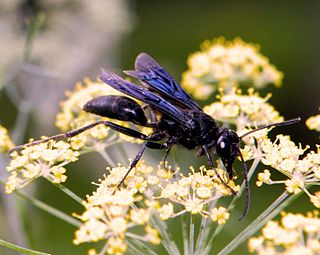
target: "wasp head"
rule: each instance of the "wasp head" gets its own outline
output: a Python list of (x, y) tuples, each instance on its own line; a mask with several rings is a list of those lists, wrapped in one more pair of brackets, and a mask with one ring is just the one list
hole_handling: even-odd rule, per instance
[(216, 152), (220, 157), (224, 165), (225, 166), (230, 179), (232, 179), (233, 175), (233, 164), (235, 159), (239, 154), (239, 149), (240, 139), (238, 135), (234, 131), (224, 127), (223, 127), (219, 129), (218, 133), (218, 137), (217, 141), (215, 145), (215, 150)]

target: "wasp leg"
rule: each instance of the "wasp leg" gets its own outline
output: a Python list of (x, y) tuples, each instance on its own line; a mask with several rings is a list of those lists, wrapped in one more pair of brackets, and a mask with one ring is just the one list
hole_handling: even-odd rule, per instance
[(174, 141), (171, 139), (167, 139), (169, 140), (165, 143), (166, 147), (166, 150), (164, 155), (162, 159), (163, 162), (165, 162), (167, 158), (167, 156), (168, 156), (171, 149), (174, 144)]
[(235, 191), (222, 179), (214, 165), (213, 161), (208, 148), (205, 146), (203, 146), (204, 151), (207, 157), (209, 164), (213, 169), (215, 173), (218, 178), (224, 185), (224, 186), (228, 188), (234, 196), (237, 194), (236, 191)]
[[(155, 143), (151, 141), (146, 141), (148, 142), (144, 143), (140, 150), (134, 159), (131, 163), (128, 170), (127, 171), (120, 182), (117, 187), (119, 189), (122, 185), (127, 177), (131, 171), (137, 164), (141, 158), (144, 152), (147, 147), (153, 149), (162, 149), (166, 148), (166, 144), (161, 144)], [(158, 134), (160, 137), (160, 134), (156, 133), (155, 133), (146, 138), (151, 140), (155, 137), (158, 138)]]
[(150, 137), (142, 133), (132, 129), (124, 127), (108, 121), (98, 121), (96, 122), (88, 125), (75, 130), (74, 130), (56, 135), (40, 140), (35, 141), (21, 145), (11, 149), (9, 152), (10, 155), (13, 151), (17, 151), (27, 147), (35, 145), (46, 142), (52, 140), (59, 140), (71, 138), (93, 128), (98, 125), (104, 125), (114, 130), (137, 139), (144, 140), (151, 140), (158, 141), (163, 139), (163, 134), (161, 133), (157, 133)]
[(168, 140), (168, 141), (162, 144), (150, 142), (148, 143), (147, 147), (153, 149), (158, 149), (160, 150), (165, 149), (165, 152), (163, 157), (161, 161), (165, 164), (164, 165), (164, 169), (167, 170), (167, 164), (164, 163), (165, 162), (170, 151), (174, 143), (170, 140)]
[(131, 171), (137, 164), (138, 162), (141, 158), (147, 146), (147, 143), (149, 142), (147, 142), (144, 144), (143, 145), (138, 153), (134, 159), (131, 163), (129, 168), (126, 173), (123, 177), (119, 184), (118, 183), (117, 189), (121, 189), (120, 188)]
[(111, 128), (112, 129), (116, 131), (131, 137), (136, 138), (142, 140), (149, 140), (148, 136), (142, 133), (130, 128), (124, 127), (114, 123), (108, 121), (104, 121), (104, 125)]
[(58, 140), (67, 139), (73, 137), (90, 129), (98, 125), (104, 124), (105, 121), (98, 121), (94, 123), (93, 123), (78, 129), (56, 135), (40, 140), (35, 141), (28, 143), (12, 148), (9, 152), (10, 155), (13, 151), (17, 151), (27, 147), (50, 141), (51, 140)]

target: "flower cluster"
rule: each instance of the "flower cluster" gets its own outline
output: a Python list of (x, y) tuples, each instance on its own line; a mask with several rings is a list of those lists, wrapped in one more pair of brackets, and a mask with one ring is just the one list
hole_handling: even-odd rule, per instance
[(317, 147), (317, 151), (312, 151), (308, 153), (302, 158), (301, 157), (309, 147), (302, 148), (301, 144), (298, 146), (292, 141), (291, 141), (289, 136), (285, 136), (280, 134), (281, 135), (277, 135), (276, 140), (273, 142), (266, 138), (261, 139), (259, 142), (262, 152), (261, 162), (266, 165), (272, 167), (286, 176), (286, 180), (279, 180), (275, 181), (271, 180), (271, 174), (269, 170), (264, 170), (264, 172), (258, 174), (258, 180), (256, 184), (260, 187), (263, 183), (270, 184), (277, 184), (282, 183), (286, 185), (286, 190), (290, 193), (296, 194), (303, 191), (309, 196), (311, 201), (316, 207), (320, 207), (320, 194), (316, 192), (315, 195), (311, 195), (306, 188), (306, 185), (318, 185), (320, 181), (320, 146)]
[[(284, 120), (280, 115), (278, 111), (276, 111), (274, 107), (267, 102), (271, 96), (270, 94), (263, 98), (257, 93), (252, 89), (248, 89), (248, 95), (243, 95), (240, 89), (234, 89), (228, 94), (221, 93), (218, 97), (219, 101), (211, 104), (204, 107), (204, 112), (211, 116), (217, 120), (224, 123), (234, 124), (237, 129), (239, 134), (247, 132), (247, 126), (252, 126), (253, 124), (258, 126), (271, 123), (280, 122)], [(260, 132), (253, 135), (261, 134)], [(262, 133), (266, 134), (266, 130)]]
[(5, 153), (9, 151), (14, 145), (9, 136), (8, 133), (7, 129), (0, 125), (0, 153)]
[[(258, 175), (257, 185), (260, 186), (264, 183), (267, 184), (285, 184), (286, 190), (290, 193), (296, 194), (303, 190), (310, 198), (310, 200), (316, 207), (320, 207), (320, 192), (310, 194), (305, 185), (318, 185), (320, 180), (320, 158), (319, 145), (316, 152), (312, 151), (308, 153), (305, 157), (301, 158), (309, 147), (302, 148), (302, 145), (297, 146), (288, 136), (278, 135), (275, 141), (271, 141), (267, 136), (268, 130), (266, 129), (258, 132), (254, 132), (250, 137), (254, 137), (255, 140), (249, 138), (249, 136), (244, 138), (246, 145), (242, 151), (245, 160), (257, 158), (265, 165), (270, 166), (286, 176), (286, 180), (271, 180), (271, 173), (267, 169)], [(204, 111), (219, 121), (235, 125), (239, 136), (249, 131), (248, 126), (255, 125), (260, 126), (266, 124), (281, 122), (285, 119), (267, 102), (271, 95), (262, 98), (250, 88), (247, 95), (242, 95), (240, 89), (233, 89), (231, 93), (227, 94), (221, 94), (218, 101), (204, 107)]]
[[(76, 245), (84, 242), (94, 242), (100, 240), (107, 240), (104, 250), (109, 254), (123, 254), (127, 249), (127, 245), (125, 242), (126, 237), (133, 237), (150, 243), (158, 244), (160, 241), (157, 231), (149, 225), (151, 215), (153, 211), (152, 204), (142, 200), (140, 193), (146, 191), (147, 185), (146, 177), (153, 169), (147, 166), (143, 162), (139, 162), (136, 168), (134, 168), (125, 181), (125, 187), (117, 191), (117, 187), (128, 169), (120, 165), (111, 169), (108, 167), (109, 174), (104, 176), (98, 185), (98, 188), (92, 195), (87, 197), (87, 201), (84, 205), (86, 210), (82, 215), (75, 215), (84, 222), (76, 232), (74, 242)], [(145, 234), (143, 235), (134, 232), (136, 227), (145, 228)], [(143, 204), (138, 208), (133, 205), (139, 202)]]
[(311, 117), (307, 119), (306, 123), (307, 127), (311, 130), (315, 130), (320, 132), (320, 115), (315, 115), (317, 116), (311, 116)]
[(259, 52), (259, 46), (250, 43), (246, 43), (239, 38), (237, 38), (232, 41), (225, 41), (224, 38), (219, 38), (212, 41), (206, 41), (202, 44), (201, 51), (191, 54), (188, 59), (188, 70), (182, 74), (182, 86), (197, 99), (207, 99), (218, 87), (222, 88), (227, 92), (241, 84), (250, 84), (256, 88), (260, 88), (264, 87), (268, 84), (275, 84), (277, 87), (281, 85), (283, 74), (277, 70), (274, 66), (270, 64), (268, 59)]
[[(180, 174), (179, 180), (169, 179), (161, 183), (161, 195), (157, 198), (163, 200), (164, 204), (159, 210), (161, 219), (165, 220), (182, 214), (183, 213), (188, 212), (192, 214), (199, 214), (205, 217), (210, 217), (212, 221), (216, 221), (220, 224), (224, 224), (229, 217), (229, 214), (225, 208), (221, 207), (212, 209), (208, 212), (209, 204), (213, 201), (217, 201), (220, 197), (231, 195), (230, 191), (217, 177), (213, 170), (207, 170), (203, 165), (197, 173), (192, 167), (190, 173), (186, 176)], [(235, 190), (239, 190), (239, 186), (235, 186), (233, 181), (229, 180), (227, 183), (229, 187)], [(218, 169), (219, 176), (223, 176), (225, 174), (224, 170)], [(177, 208), (181, 208), (182, 205), (182, 210), (174, 212)]]
[(10, 173), (5, 187), (6, 193), (11, 193), (15, 190), (23, 187), (35, 179), (41, 176), (46, 178), (54, 183), (58, 183), (65, 182), (67, 178), (65, 174), (66, 170), (64, 166), (69, 163), (78, 160), (79, 153), (70, 149), (70, 145), (68, 143), (61, 141), (57, 142), (53, 140), (48, 142), (39, 144), (22, 149), (21, 152), (15, 151), (10, 154), (11, 160), (6, 169)]
[[(225, 208), (221, 207), (216, 208), (209, 205), (221, 197), (230, 195), (231, 191), (223, 185), (216, 176), (213, 170), (208, 170), (201, 166), (199, 173), (193, 170), (186, 176), (179, 174), (179, 169), (175, 172), (172, 171), (171, 167), (164, 164), (160, 164), (157, 171), (152, 167), (148, 166), (141, 160), (127, 177), (121, 190), (117, 190), (117, 186), (120, 182), (127, 171), (126, 167), (119, 165), (111, 169), (108, 168), (109, 174), (104, 176), (98, 185), (98, 189), (92, 195), (87, 197), (87, 201), (84, 205), (86, 210), (82, 215), (76, 215), (83, 223), (75, 234), (74, 244), (79, 244), (85, 242), (92, 242), (100, 240), (107, 240), (104, 249), (109, 254), (121, 254), (127, 250), (126, 238), (130, 237), (155, 244), (159, 244), (160, 240), (155, 219), (167, 220), (185, 213), (198, 214), (204, 217), (208, 217), (219, 224), (224, 224), (229, 217), (229, 213)], [(237, 191), (240, 186), (235, 186), (234, 182), (229, 180), (228, 185)], [(134, 230), (138, 227), (144, 228), (144, 235)], [(218, 171), (222, 174), (222, 170)]]
[(292, 255), (313, 255), (320, 254), (320, 242), (319, 238), (320, 232), (320, 221), (318, 213), (319, 212), (309, 213), (305, 216), (301, 214), (296, 214), (288, 213), (283, 215), (280, 222), (276, 221), (269, 221), (262, 230), (262, 236), (251, 238), (248, 245), (250, 252), (260, 255), (275, 255), (279, 254)]

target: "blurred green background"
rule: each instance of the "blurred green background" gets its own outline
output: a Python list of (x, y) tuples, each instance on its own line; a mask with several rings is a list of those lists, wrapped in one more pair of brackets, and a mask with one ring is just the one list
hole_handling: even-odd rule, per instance
[[(287, 119), (300, 116), (303, 120), (300, 124), (274, 130), (273, 135), (279, 132), (291, 135), (294, 141), (313, 146), (319, 141), (318, 133), (308, 130), (303, 122), (310, 116), (318, 114), (320, 91), (320, 64), (319, 1), (167, 1), (144, 0), (136, 1), (49, 1), (23, 0), (10, 3), (0, 3), (0, 51), (3, 57), (0, 62), (1, 80), (4, 80), (21, 58), (26, 34), (24, 19), (42, 11), (47, 17), (43, 30), (35, 37), (30, 62), (43, 66), (59, 76), (56, 78), (35, 78), (29, 74), (20, 74), (9, 86), (18, 86), (23, 91), (38, 89), (38, 82), (43, 87), (22, 141), (27, 141), (28, 137), (38, 137), (44, 134), (49, 135), (59, 132), (54, 127), (55, 114), (58, 110), (58, 102), (64, 98), (64, 90), (73, 88), (76, 81), (81, 81), (86, 75), (94, 79), (99, 73), (101, 67), (106, 67), (116, 71), (133, 68), (134, 59), (139, 52), (147, 52), (166, 68), (179, 81), (182, 73), (186, 68), (186, 61), (189, 54), (199, 49), (199, 44), (204, 40), (222, 36), (229, 40), (239, 36), (245, 41), (260, 44), (262, 53), (280, 70), (285, 74), (282, 88), (267, 87), (260, 94), (273, 93), (270, 103)], [(73, 246), (72, 241), (75, 229), (26, 203), (20, 201), (19, 205), (27, 246), (54, 254), (85, 254), (91, 245)], [(252, 192), (251, 211), (245, 220), (241, 222), (237, 220), (242, 211), (243, 201), (239, 201), (235, 211), (223, 232), (215, 243), (214, 252), (219, 251), (223, 247), (249, 222), (283, 191), (283, 187), (278, 186), (255, 188), (254, 177), (251, 182)], [(69, 168), (67, 186), (82, 197), (91, 192), (96, 187), (90, 184), (101, 176), (105, 165), (97, 155), (87, 155)], [(69, 213), (82, 212), (82, 208), (44, 180), (37, 180), (30, 189), (40, 199)], [(0, 100), (0, 123), (9, 128), (13, 128), (17, 112), (6, 93), (2, 89)], [(16, 243), (15, 237), (9, 228), (4, 199), (2, 199), (0, 237)], [(312, 209), (306, 196), (302, 195), (288, 210), (302, 212)], [(194, 153), (178, 150), (178, 159), (190, 154), (191, 161), (180, 164), (200, 164), (205, 162), (194, 158)], [(247, 254), (246, 242), (233, 254)], [(16, 254), (0, 247), (0, 254)], [(130, 155), (134, 156), (138, 148), (133, 146)], [(160, 154), (152, 152), (151, 157), (160, 158)], [(71, 30), (61, 33), (63, 28), (72, 28)], [(91, 162), (97, 162), (93, 168)]]

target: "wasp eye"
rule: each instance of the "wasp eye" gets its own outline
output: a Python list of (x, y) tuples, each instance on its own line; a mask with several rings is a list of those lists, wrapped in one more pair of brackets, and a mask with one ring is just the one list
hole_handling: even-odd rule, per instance
[(223, 157), (227, 157), (230, 153), (230, 144), (228, 140), (224, 138), (220, 139), (219, 138), (216, 149), (218, 154)]

